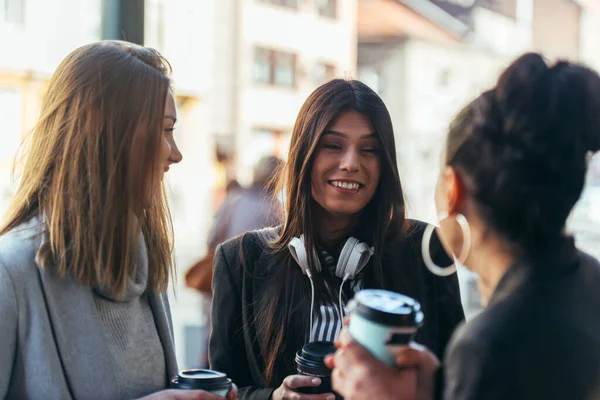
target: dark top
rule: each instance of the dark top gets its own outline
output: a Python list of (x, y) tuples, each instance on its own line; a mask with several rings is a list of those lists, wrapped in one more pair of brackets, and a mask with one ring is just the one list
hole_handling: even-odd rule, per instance
[[(264, 322), (260, 319), (265, 313), (264, 298), (274, 295), (269, 277), (274, 275), (272, 269), (287, 267), (277, 262), (277, 255), (263, 251), (264, 246), (257, 231), (229, 240), (217, 248), (214, 264), (212, 326), (209, 354), (211, 368), (225, 373), (239, 386), (239, 399), (268, 399), (274, 389), (280, 385), (285, 377), (297, 373), (294, 367), (295, 352), (301, 348), (306, 338), (296, 334), (291, 327), (296, 319), (298, 326), (308, 326), (307, 312), (294, 314), (286, 332), (285, 354), (281, 362), (277, 363), (277, 377), (272, 388), (264, 388), (264, 360), (261, 355), (274, 349), (262, 349), (258, 338), (264, 337), (265, 331)], [(441, 357), (452, 333), (464, 317), (456, 275), (444, 278), (433, 275), (424, 266), (421, 254), (421, 241), (426, 224), (418, 221), (409, 221), (410, 227), (403, 239), (398, 239), (386, 245), (381, 262), (384, 266), (384, 287), (376, 287), (369, 263), (364, 269), (364, 287), (392, 290), (412, 297), (420, 302), (425, 316), (425, 323), (418, 333), (416, 340), (426, 345)], [(295, 285), (310, 293), (309, 280), (295, 263), (288, 272), (293, 274)], [(438, 241), (434, 240), (431, 245), (432, 257), (443, 266), (451, 263)], [(244, 268), (239, 256), (243, 256)]]
[(565, 239), (562, 243), (549, 245), (546, 254), (531, 261), (516, 262), (500, 281), (485, 310), (458, 330), (448, 349), (446, 362), (444, 398), (448, 400), (534, 399), (600, 399), (600, 265), (598, 261), (576, 249), (572, 239)]

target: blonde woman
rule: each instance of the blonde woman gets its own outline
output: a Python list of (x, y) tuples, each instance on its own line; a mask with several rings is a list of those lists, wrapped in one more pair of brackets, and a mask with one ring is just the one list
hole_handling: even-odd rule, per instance
[(201, 391), (180, 391), (164, 390), (177, 371), (168, 301), (165, 292), (173, 272), (171, 223), (162, 183), (163, 177), (171, 165), (183, 159), (173, 139), (176, 110), (170, 87), (169, 65), (157, 51), (123, 42), (101, 42), (81, 47), (66, 57), (53, 76), (43, 103), (40, 120), (31, 135), (20, 184), (0, 233), (0, 310), (2, 333), (0, 344), (0, 398), (39, 399), (130, 399), (148, 395), (148, 399), (215, 399), (220, 398)]

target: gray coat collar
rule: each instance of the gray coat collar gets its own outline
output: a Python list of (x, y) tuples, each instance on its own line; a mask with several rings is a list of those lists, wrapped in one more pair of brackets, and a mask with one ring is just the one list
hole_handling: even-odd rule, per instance
[[(69, 276), (59, 277), (55, 267), (51, 266), (43, 269), (38, 267), (40, 279), (54, 338), (70, 394), (75, 399), (114, 399), (119, 397), (118, 389), (114, 383), (115, 379), (113, 361), (104, 335), (101, 321), (97, 314), (91, 288), (76, 282)], [(167, 295), (149, 295), (149, 302), (153, 312), (156, 325), (165, 356), (166, 368), (170, 378), (177, 373), (173, 331)], [(45, 237), (41, 234), (40, 245)], [(83, 358), (81, 354), (88, 354)]]

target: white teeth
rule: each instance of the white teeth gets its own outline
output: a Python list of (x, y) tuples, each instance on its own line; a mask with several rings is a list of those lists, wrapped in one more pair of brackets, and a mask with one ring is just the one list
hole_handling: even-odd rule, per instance
[(332, 181), (332, 183), (334, 186), (348, 190), (358, 190), (360, 186), (358, 183), (352, 183), (336, 181)]

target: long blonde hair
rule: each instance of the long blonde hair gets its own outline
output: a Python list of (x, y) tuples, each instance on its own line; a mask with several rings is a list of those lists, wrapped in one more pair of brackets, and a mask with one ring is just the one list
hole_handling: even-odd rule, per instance
[[(59, 274), (69, 274), (85, 285), (107, 287), (119, 296), (124, 293), (128, 279), (134, 272), (136, 238), (141, 230), (145, 238), (149, 261), (148, 286), (155, 293), (165, 290), (174, 275), (172, 225), (164, 189), (159, 177), (163, 167), (159, 160), (165, 104), (170, 87), (170, 64), (155, 50), (120, 41), (104, 41), (80, 47), (66, 57), (53, 75), (43, 101), (40, 119), (29, 137), (21, 181), (0, 233), (5, 233), (35, 216), (46, 215), (49, 241), (37, 251), (36, 262), (43, 268), (55, 263)], [(153, 196), (152, 201), (147, 201), (148, 192)]]

